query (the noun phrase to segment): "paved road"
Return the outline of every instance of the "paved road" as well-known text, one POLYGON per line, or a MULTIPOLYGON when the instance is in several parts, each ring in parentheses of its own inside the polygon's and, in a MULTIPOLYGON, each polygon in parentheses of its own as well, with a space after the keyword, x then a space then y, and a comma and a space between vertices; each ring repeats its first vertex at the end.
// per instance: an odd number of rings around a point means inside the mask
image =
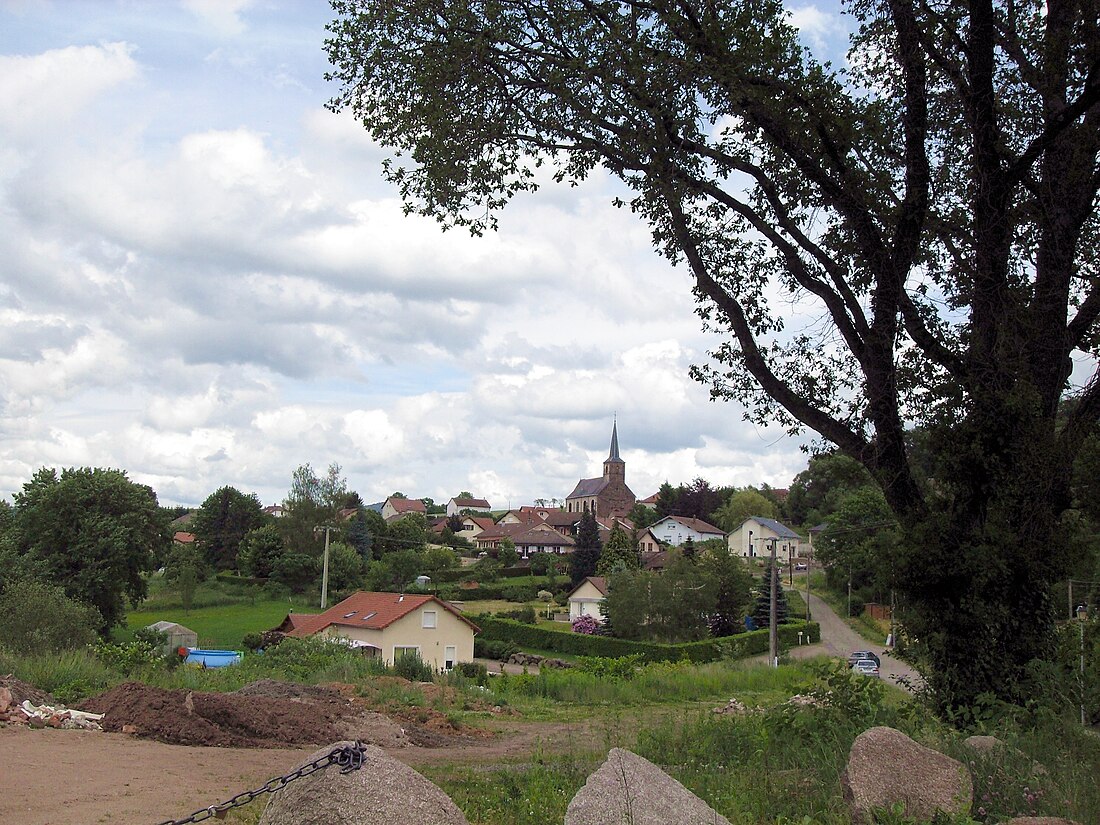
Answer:
POLYGON ((829 655, 846 659, 851 652, 857 650, 872 650, 881 657, 880 672, 883 680, 893 685, 899 677, 903 677, 913 684, 919 684, 920 678, 916 671, 906 663, 887 654, 884 649, 884 644, 872 645, 853 630, 819 597, 810 593, 810 607, 812 618, 820 624, 822 641, 817 644, 791 648, 790 655, 794 658, 809 658, 822 655, 829 655))

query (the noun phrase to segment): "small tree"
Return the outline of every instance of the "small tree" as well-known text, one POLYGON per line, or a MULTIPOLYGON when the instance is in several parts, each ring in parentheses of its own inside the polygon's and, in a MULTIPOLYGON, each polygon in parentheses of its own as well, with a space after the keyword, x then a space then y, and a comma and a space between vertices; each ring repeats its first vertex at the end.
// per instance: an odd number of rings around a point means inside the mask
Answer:
POLYGON ((509 567, 515 565, 520 558, 513 540, 507 537, 501 540, 498 552, 497 557, 504 566, 509 567))
POLYGON ((597 567, 597 573, 605 576, 620 569, 640 568, 640 564, 636 544, 631 535, 616 521, 611 529, 608 539, 601 552, 597 567))
POLYGON ((102 619, 95 607, 68 597, 61 587, 34 580, 16 580, 8 582, 0 596, 0 648, 17 653, 51 653, 67 649, 81 648, 96 641, 96 629, 102 624, 102 619))
MULTIPOLYGON (((752 616, 758 627, 770 627, 770 586, 772 571, 770 560, 766 567, 762 582, 757 592, 752 616)), ((780 577, 776 575, 777 582, 776 586, 777 624, 785 624, 788 620, 789 608, 786 595, 780 577)))
POLYGON ((246 575, 258 578, 268 578, 272 576, 276 564, 284 552, 284 545, 282 536, 276 524, 267 524, 248 533, 243 541, 237 558, 242 572, 246 575))

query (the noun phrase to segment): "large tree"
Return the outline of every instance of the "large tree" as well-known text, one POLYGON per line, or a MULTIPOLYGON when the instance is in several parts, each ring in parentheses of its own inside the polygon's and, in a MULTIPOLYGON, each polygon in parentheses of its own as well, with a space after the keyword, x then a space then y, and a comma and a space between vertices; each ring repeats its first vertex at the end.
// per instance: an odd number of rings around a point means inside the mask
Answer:
POLYGON ((261 526, 265 519, 261 502, 256 494, 245 494, 231 486, 224 486, 207 497, 188 525, 205 557, 206 562, 218 570, 235 569, 241 543, 249 532, 261 526))
POLYGON ((43 468, 15 496, 15 506, 9 535, 19 568, 31 577, 60 586, 68 597, 93 605, 102 617, 101 633, 122 622, 127 600, 134 605, 146 596, 145 574, 153 568, 156 559, 165 556, 171 543, 167 517, 158 508, 156 495, 150 487, 134 483, 121 470, 93 468, 68 468, 57 474, 55 470, 43 468))
POLYGON ((324 535, 318 528, 344 526, 338 512, 350 501, 346 479, 342 476, 340 464, 334 462, 330 464, 324 476, 319 476, 308 463, 300 466, 293 473, 291 488, 284 502, 285 513, 277 522, 289 552, 318 556, 323 553, 324 535))
POLYGON ((898 568, 909 630, 923 642, 928 682, 944 705, 966 702, 986 690, 1013 700, 1026 662, 1049 649, 1053 613, 1049 585, 1063 575, 1066 559, 1050 549, 1058 514, 1069 504, 1069 457, 1100 414, 1100 381, 1090 382, 1061 428, 1054 419, 1077 353, 1097 354, 1100 286, 1097 270, 1097 155, 1100 148, 1100 38, 1094 5, 1063 2, 854 0, 847 11, 854 31, 845 70, 804 49, 779 0, 730 1, 540 0, 483 4, 410 0, 376 3, 337 0, 327 48, 339 90, 331 107, 349 110, 398 157, 383 167, 410 208, 482 233, 515 193, 536 188, 535 166, 550 163, 559 181, 579 181, 600 165, 619 178, 628 192, 620 202, 649 225, 657 251, 691 271, 704 325, 727 338, 695 372, 719 398, 736 397, 749 406, 751 418, 812 431, 867 467, 916 548, 898 568), (928 426, 936 484, 921 485, 904 434, 913 421, 928 426))

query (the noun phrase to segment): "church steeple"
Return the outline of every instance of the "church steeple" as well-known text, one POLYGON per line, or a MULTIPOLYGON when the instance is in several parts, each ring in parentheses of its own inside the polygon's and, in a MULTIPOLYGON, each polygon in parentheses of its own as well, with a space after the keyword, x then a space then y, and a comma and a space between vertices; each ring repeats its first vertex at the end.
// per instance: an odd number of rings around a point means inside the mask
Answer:
POLYGON ((617 421, 614 422, 609 454, 604 463, 604 477, 615 475, 621 478, 625 477, 625 462, 620 458, 617 433, 617 421))

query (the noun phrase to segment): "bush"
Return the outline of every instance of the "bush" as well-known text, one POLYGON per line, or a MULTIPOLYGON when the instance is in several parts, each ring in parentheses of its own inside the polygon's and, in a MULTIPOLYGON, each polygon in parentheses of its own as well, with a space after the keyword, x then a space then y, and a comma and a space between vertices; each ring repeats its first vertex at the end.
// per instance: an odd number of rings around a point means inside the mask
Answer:
POLYGON ((455 672, 464 678, 473 680, 480 685, 485 685, 488 679, 488 671, 485 665, 475 662, 458 662, 455 667, 455 672))
POLYGON ((594 616, 584 615, 578 617, 572 621, 572 632, 577 633, 591 635, 596 635, 600 628, 600 623, 594 616))
POLYGON ((60 587, 38 581, 28 580, 9 583, 0 597, 0 647, 19 653, 41 653, 80 648, 95 642, 98 637, 95 629, 103 624, 100 614, 95 607, 69 598, 60 587))
POLYGON ((95 654, 109 669, 123 676, 130 676, 145 668, 164 664, 164 658, 156 646, 145 639, 136 639, 132 641, 118 644, 102 642, 95 646, 95 654))
POLYGON ((484 639, 479 636, 475 640, 475 656, 481 658, 494 659, 502 662, 514 653, 519 652, 519 648, 515 643, 505 640, 490 640, 484 639))
POLYGON ((528 604, 518 609, 498 614, 499 616, 528 624, 535 624, 537 620, 535 611, 533 607, 528 604))
POLYGON ((396 658, 394 665, 394 671, 396 675, 414 682, 432 682, 434 673, 432 667, 424 662, 417 653, 407 653, 396 658))
POLYGON ((242 646, 246 649, 252 651, 258 650, 264 646, 263 634, 256 632, 245 633, 242 639, 242 646))

